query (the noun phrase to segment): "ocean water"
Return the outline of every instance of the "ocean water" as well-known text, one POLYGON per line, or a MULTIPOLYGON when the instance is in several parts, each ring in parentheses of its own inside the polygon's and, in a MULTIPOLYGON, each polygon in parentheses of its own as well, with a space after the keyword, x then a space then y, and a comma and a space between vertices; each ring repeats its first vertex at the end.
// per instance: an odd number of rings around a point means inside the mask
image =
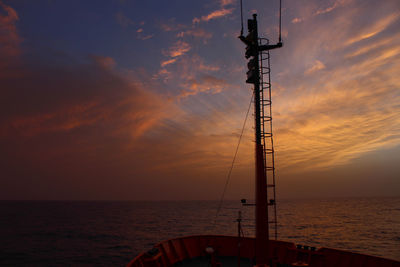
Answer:
MULTIPOLYGON (((218 202, 211 201, 162 202, 76 202, 56 201, 52 202, 42 201, 0 201, 0 266, 124 266, 139 253, 149 249, 156 243, 163 240, 181 236, 201 234, 213 234, 236 235, 236 220, 239 209, 243 214, 244 236, 253 236, 253 207, 242 207, 238 201, 225 201, 216 222, 215 217, 218 202)), ((305 200, 285 200, 278 202, 279 239, 312 246, 337 248, 400 260, 400 198, 354 198, 352 199, 305 200)))

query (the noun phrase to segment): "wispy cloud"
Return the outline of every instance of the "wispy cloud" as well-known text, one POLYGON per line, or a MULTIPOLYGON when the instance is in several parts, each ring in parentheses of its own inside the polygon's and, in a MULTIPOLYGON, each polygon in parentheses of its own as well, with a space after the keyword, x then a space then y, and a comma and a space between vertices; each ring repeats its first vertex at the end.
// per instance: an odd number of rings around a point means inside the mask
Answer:
POLYGON ((146 34, 144 29, 143 26, 144 24, 145 26, 145 22, 143 21, 141 22, 140 23, 141 28, 140 26, 136 31, 138 40, 139 39, 142 40, 147 40, 152 38, 156 35, 154 34, 146 34))
POLYGON ((394 22, 400 17, 400 13, 394 13, 390 15, 383 18, 378 21, 374 22, 374 24, 369 26, 365 28, 359 33, 354 37, 346 41, 346 45, 350 45, 357 42, 370 38, 378 34, 384 30, 390 25, 394 22))
POLYGON ((178 99, 187 97, 192 95, 196 95, 202 92, 220 93, 227 84, 226 80, 220 79, 211 75, 205 75, 207 74, 203 75, 197 79, 189 79, 184 85, 185 88, 178 97, 178 99))
POLYGON ((173 44, 167 51, 164 51, 164 54, 174 58, 174 57, 178 57, 183 55, 189 51, 190 51, 191 47, 189 44, 189 43, 179 40, 173 44))
POLYGON ((138 39, 143 40, 147 40, 152 38, 156 35, 152 34, 148 34, 148 35, 141 34, 142 32, 143 31, 139 32, 138 39))
POLYGON ((157 114, 164 105, 158 96, 143 89, 137 84, 127 80, 111 68, 116 63, 112 58, 92 55, 93 64, 82 66, 78 65, 67 68, 61 67, 49 69, 45 66, 41 66, 36 63, 36 69, 30 69, 18 82, 8 78, 0 80, 3 96, 10 104, 2 105, 1 109, 2 115, 0 119, 2 123, 0 131, 3 136, 30 136, 52 132, 66 132, 86 126, 95 127, 106 127, 102 130, 110 133, 122 130, 134 137, 141 136, 162 117, 162 113, 157 114), (24 79, 29 79, 31 84, 22 86, 24 79), (19 99, 22 94, 29 99, 19 99), (17 107, 10 103, 20 103, 17 107), (59 90, 49 90, 55 87, 59 90), (52 78, 48 79, 49 74, 52 78))
POLYGON ((295 24, 298 23, 302 22, 304 19, 298 18, 297 17, 293 19, 292 20, 291 22, 295 24))
POLYGON ((328 7, 324 8, 320 8, 311 12, 311 13, 308 11, 304 12, 309 14, 300 17, 296 17, 291 20, 292 23, 294 24, 299 23, 316 16, 325 14, 329 13, 338 8, 341 7, 351 4, 354 1, 352 0, 336 0, 333 4, 328 7))
MULTIPOLYGON (((347 163, 351 160, 369 152, 387 147, 394 147, 400 143, 400 116, 400 107, 398 103, 400 99, 400 95, 397 89, 400 85, 400 79, 396 77, 396 66, 400 66, 399 60, 394 60, 400 51, 389 48, 375 54, 373 61, 367 58, 360 62, 351 64, 347 63, 346 67, 336 66, 327 73, 315 75, 319 81, 315 84, 303 81, 303 86, 297 88, 297 95, 293 100, 285 99, 285 104, 280 103, 275 110, 279 114, 277 128, 277 150, 280 154, 280 167, 284 168, 289 167, 293 170, 328 168, 347 163)), ((311 71, 310 75, 316 74, 311 71)))
POLYGON ((213 64, 207 63, 198 55, 195 54, 191 55, 187 55, 180 57, 176 57, 161 62, 161 66, 162 68, 154 78, 157 79, 161 79, 165 82, 172 82, 179 85, 175 87, 180 90, 175 91, 175 97, 179 100, 190 96, 194 96, 200 93, 209 93, 214 94, 222 92, 222 90, 228 86, 228 82, 225 80, 219 77, 219 72, 221 68, 218 64, 213 64))
POLYGON ((165 22, 162 23, 158 26, 160 27, 162 31, 167 32, 172 32, 185 30, 189 28, 188 25, 185 25, 180 23, 176 23, 175 19, 173 18, 165 22))
POLYGON ((313 63, 313 64, 310 68, 305 71, 306 76, 307 75, 323 69, 325 69, 325 65, 320 61, 319 60, 315 60, 313 63))
POLYGON ((355 51, 351 52, 346 55, 346 58, 350 58, 362 55, 367 53, 376 49, 379 49, 388 45, 397 39, 400 39, 400 35, 399 34, 394 36, 380 40, 359 48, 355 51))
POLYGON ((116 66, 116 62, 115 61, 112 57, 104 56, 95 55, 91 55, 90 58, 99 66, 108 69, 112 69, 116 66))
POLYGON ((194 24, 199 23, 202 21, 207 22, 211 20, 221 18, 226 16, 232 14, 232 13, 234 9, 232 8, 226 9, 228 8, 221 8, 221 9, 213 11, 207 15, 203 16, 200 18, 194 18, 192 21, 194 24))
POLYGON ((160 65, 162 66, 160 67, 164 67, 170 64, 171 64, 175 63, 177 59, 175 58, 173 58, 168 60, 162 61, 160 65))
POLYGON ((193 28, 195 29, 191 29, 184 31, 182 31, 177 34, 177 38, 178 37, 182 38, 186 36, 191 36, 203 39, 205 41, 211 38, 212 37, 212 33, 204 30, 205 29, 197 28, 193 28))
MULTIPOLYGON (((329 7, 318 9, 307 16, 308 11, 300 9, 294 17, 303 18, 304 28, 297 25, 289 26, 289 32, 295 43, 288 43, 286 48, 293 51, 279 60, 291 62, 292 66, 288 68, 283 62, 274 68, 285 68, 285 75, 277 76, 278 87, 285 89, 278 91, 274 106, 277 153, 279 168, 288 171, 297 172, 304 170, 328 169, 350 163, 355 159, 386 148, 392 148, 400 145, 400 116, 400 108, 398 104, 400 100, 400 79, 397 73, 400 66, 400 35, 390 30, 398 23, 398 15, 393 13, 394 0, 381 7, 382 12, 377 13, 373 5, 359 5, 352 2, 337 2, 329 7), (341 13, 332 11, 344 5, 348 5, 341 13), (330 13, 329 19, 323 19, 323 14, 330 13), (364 23, 354 23, 355 19, 364 23)), ((312 10, 315 4, 321 2, 316 1, 307 6, 312 10)))
POLYGON ((319 9, 313 14, 318 15, 325 14, 330 12, 339 7, 344 6, 353 1, 351 0, 336 0, 332 5, 326 8, 322 9, 319 9))
POLYGON ((235 0, 220 0, 220 3, 221 7, 225 7, 225 6, 234 4, 235 2, 235 0))

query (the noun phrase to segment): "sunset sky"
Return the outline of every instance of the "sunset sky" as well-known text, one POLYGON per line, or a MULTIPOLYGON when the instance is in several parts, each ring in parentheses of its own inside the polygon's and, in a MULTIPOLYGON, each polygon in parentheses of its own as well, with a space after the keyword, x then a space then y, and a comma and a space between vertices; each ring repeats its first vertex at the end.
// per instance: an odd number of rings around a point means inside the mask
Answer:
MULTIPOLYGON (((0 199, 67 200, 170 200, 220 199, 251 96, 251 86, 246 83, 246 63, 243 44, 237 38, 240 32, 239 0, 167 1, 116 0, 112 1, 0 0, 0 199)), ((273 116, 276 157, 278 198, 370 196, 400 196, 400 2, 396 0, 284 0, 282 14, 284 48, 271 51, 272 63, 273 116)), ((252 198, 254 190, 253 117, 249 117, 226 197, 230 199, 252 198)), ((278 36, 278 0, 243 1, 245 21, 256 11, 259 21, 259 33, 276 43, 278 36)))

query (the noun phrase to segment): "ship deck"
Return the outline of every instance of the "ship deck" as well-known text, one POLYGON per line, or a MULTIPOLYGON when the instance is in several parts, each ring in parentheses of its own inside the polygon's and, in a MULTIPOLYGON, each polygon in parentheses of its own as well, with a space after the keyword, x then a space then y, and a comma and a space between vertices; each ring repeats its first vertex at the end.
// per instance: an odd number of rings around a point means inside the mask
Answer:
MULTIPOLYGON (((155 245, 150 251, 140 254, 127 265, 129 267, 170 267, 174 266, 179 267, 223 267, 228 266, 245 267, 251 267, 255 266, 254 262, 255 256, 255 238, 241 238, 230 236, 204 236, 191 236, 168 240, 155 245), (240 254, 240 266, 238 260, 240 254)), ((293 243, 282 241, 268 240, 268 249, 265 253, 270 267, 293 267, 297 266, 322 267, 400 267, 400 262, 398 261, 357 253, 327 248, 321 248, 317 250, 312 250, 307 246, 298 247, 293 243)))
MULTIPOLYGON (((205 267, 212 266, 211 261, 211 257, 203 256, 202 257, 198 257, 190 259, 186 259, 175 264, 172 266, 181 267, 205 267)), ((233 266, 237 267, 238 265, 238 258, 236 257, 228 256, 226 257, 218 257, 217 262, 221 266, 233 266)), ((241 258, 240 263, 240 267, 253 267, 254 265, 252 260, 245 258, 241 258)))

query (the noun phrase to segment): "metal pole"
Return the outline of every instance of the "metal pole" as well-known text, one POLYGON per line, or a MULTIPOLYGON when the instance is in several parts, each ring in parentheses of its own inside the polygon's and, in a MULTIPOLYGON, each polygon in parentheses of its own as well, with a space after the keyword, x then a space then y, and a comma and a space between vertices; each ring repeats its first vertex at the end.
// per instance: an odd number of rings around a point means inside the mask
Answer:
POLYGON ((241 261, 240 257, 241 241, 241 222, 242 218, 241 211, 239 211, 238 214, 238 220, 237 218, 238 226, 238 254, 237 261, 238 259, 237 266, 238 267, 240 267, 240 259, 241 261))
MULTIPOLYGON (((264 165, 264 153, 262 144, 261 121, 261 112, 260 89, 259 53, 257 51, 256 62, 256 81, 254 85, 255 113, 255 158, 256 186, 255 190, 256 200, 256 249, 255 253, 257 265, 267 264, 267 256, 269 235, 268 218, 267 193, 266 176, 264 165)), ((257 37, 256 48, 259 52, 258 41, 258 29, 256 17, 256 14, 253 14, 253 18, 255 26, 255 36, 257 37)))

